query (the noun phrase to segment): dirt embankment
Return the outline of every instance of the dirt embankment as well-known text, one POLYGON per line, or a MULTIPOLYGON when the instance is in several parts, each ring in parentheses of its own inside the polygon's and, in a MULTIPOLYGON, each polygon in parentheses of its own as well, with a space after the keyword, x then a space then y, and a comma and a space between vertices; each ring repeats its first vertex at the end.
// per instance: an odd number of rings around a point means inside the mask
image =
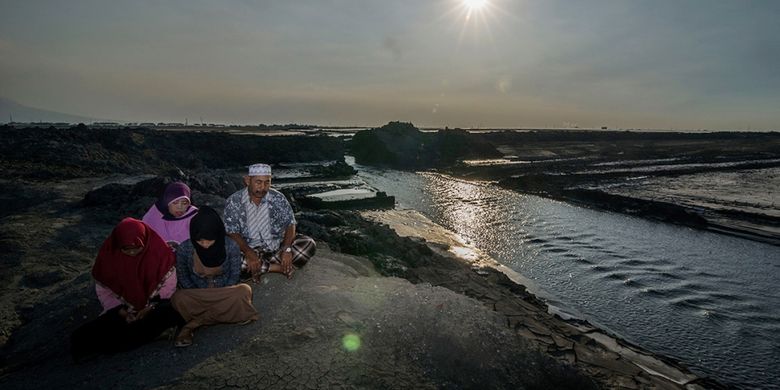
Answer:
POLYGON ((239 135, 215 132, 170 132, 140 128, 116 129, 94 129, 83 126, 64 129, 13 128, 6 126, 0 126, 3 141, 0 145, 0 172, 7 178, 43 179, 52 178, 59 179, 119 174, 155 174, 178 170, 194 171, 202 169, 214 169, 235 168, 259 162, 274 164, 289 162, 305 162, 343 159, 344 149, 343 141, 334 137, 320 136, 260 136, 245 134, 239 135))
MULTIPOLYGON (((544 355, 506 325, 502 316, 453 288, 435 287, 414 276, 415 266, 433 266, 457 272, 455 258, 447 261, 418 240, 399 237, 387 227, 365 221, 353 212, 305 212, 298 215, 300 230, 315 237, 322 246, 316 258, 291 281, 271 275, 253 286, 255 303, 263 318, 248 326, 215 326, 197 332, 195 345, 185 350, 172 348, 170 340, 160 340, 130 353, 113 355, 77 365, 68 356, 68 336, 73 329, 100 313, 89 272, 97 248, 116 222, 125 215, 139 216, 139 206, 155 200, 149 193, 162 177, 142 178, 133 185, 127 179, 107 184, 97 179, 72 179, 56 183, 27 183, 27 187, 48 186, 56 198, 2 218, 3 244, 14 248, 18 261, 3 268, 4 289, 0 306, 4 336, 0 366, 0 385, 4 388, 34 388, 54 385, 71 388, 223 387, 320 388, 427 388, 488 386, 494 388, 595 388, 594 382, 575 367, 544 355), (344 347, 345 336, 359 341, 361 348, 344 347), (401 275, 415 282, 389 277, 381 275, 401 275)), ((193 195, 194 200, 211 199, 218 208, 224 204, 217 187, 193 195)), ((472 271, 461 267, 467 278, 472 271)))

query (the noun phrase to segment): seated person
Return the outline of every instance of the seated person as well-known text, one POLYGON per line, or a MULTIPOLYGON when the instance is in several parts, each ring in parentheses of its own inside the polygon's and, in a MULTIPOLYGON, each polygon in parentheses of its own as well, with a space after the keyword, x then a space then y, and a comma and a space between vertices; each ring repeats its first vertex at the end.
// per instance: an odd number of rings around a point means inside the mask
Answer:
POLYGON ((184 347, 192 344, 194 330, 201 326, 222 323, 247 323, 258 319, 258 315, 252 303, 252 290, 248 284, 239 284, 239 279, 241 264, 241 254, 237 244, 231 239, 226 237, 224 224, 217 211, 205 205, 190 222, 190 239, 182 243, 176 253, 178 280, 180 289, 173 295, 172 304, 184 319, 186 323, 176 338, 175 346, 184 347))
POLYGON ((189 187, 185 184, 181 182, 174 182, 167 185, 162 195, 155 204, 152 205, 142 219, 144 223, 151 227, 159 235, 175 250, 176 246, 189 238, 189 224, 192 217, 198 212, 198 208, 191 204, 191 192, 189 187))
POLYGON ((131 218, 125 218, 115 228, 101 246, 92 270, 98 298, 104 310, 98 318, 83 325, 74 331, 71 337, 71 353, 76 361, 100 353, 110 353, 129 350, 153 340, 166 330, 183 324, 183 320, 168 302, 176 287, 175 257, 173 252, 157 233, 141 221, 131 218))
POLYGON ((296 268, 304 266, 316 253, 316 242, 310 237, 296 233, 296 223, 291 206, 283 194, 271 188, 271 167, 266 164, 255 164, 249 167, 249 172, 244 178, 245 187, 227 197, 224 215, 228 235, 238 243, 245 260, 245 266, 256 281, 263 274, 269 272, 281 273, 290 278, 296 268))

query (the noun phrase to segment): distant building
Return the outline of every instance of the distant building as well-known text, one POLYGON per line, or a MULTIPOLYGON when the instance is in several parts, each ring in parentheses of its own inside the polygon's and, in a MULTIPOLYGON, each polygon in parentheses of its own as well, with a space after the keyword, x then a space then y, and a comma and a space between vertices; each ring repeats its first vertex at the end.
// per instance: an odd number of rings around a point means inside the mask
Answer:
POLYGON ((89 127, 94 128, 118 128, 122 125, 116 122, 93 122, 93 123, 89 125, 89 127))
POLYGON ((6 125, 16 128, 48 128, 52 127, 56 128, 61 129, 69 128, 74 126, 73 124, 66 122, 11 122, 6 125))

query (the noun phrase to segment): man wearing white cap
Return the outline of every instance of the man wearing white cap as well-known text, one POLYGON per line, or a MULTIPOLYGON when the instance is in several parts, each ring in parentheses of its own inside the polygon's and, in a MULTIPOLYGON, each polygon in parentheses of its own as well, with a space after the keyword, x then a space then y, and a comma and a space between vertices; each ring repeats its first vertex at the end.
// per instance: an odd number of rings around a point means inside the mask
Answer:
POLYGON ((284 273, 289 279, 296 268, 302 267, 314 255, 316 245, 313 239, 296 233, 296 223, 291 206, 283 194, 271 188, 271 167, 266 164, 254 164, 249 167, 248 174, 243 178, 247 189, 241 189, 227 198, 224 215, 226 234, 239 244, 246 267, 257 280, 262 273, 272 272, 284 273))

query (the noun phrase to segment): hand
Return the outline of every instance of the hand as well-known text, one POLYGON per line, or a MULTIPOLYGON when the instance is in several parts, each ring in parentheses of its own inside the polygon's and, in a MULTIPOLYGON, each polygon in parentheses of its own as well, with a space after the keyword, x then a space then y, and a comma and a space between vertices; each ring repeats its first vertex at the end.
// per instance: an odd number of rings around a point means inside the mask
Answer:
POLYGON ((290 278, 292 275, 293 269, 292 260, 293 258, 292 253, 283 251, 281 254, 281 262, 282 272, 290 278))
POLYGON ((127 323, 131 323, 137 320, 137 314, 134 310, 130 309, 128 309, 122 308, 124 309, 120 309, 119 314, 124 318, 127 323))
POLYGON ((144 318, 147 314, 151 312, 154 307, 153 303, 148 304, 145 308, 141 310, 135 315, 135 319, 133 320, 140 320, 144 318))
POLYGON ((252 274, 259 272, 261 267, 261 262, 257 254, 254 250, 249 250, 245 255, 246 263, 249 270, 252 274))

